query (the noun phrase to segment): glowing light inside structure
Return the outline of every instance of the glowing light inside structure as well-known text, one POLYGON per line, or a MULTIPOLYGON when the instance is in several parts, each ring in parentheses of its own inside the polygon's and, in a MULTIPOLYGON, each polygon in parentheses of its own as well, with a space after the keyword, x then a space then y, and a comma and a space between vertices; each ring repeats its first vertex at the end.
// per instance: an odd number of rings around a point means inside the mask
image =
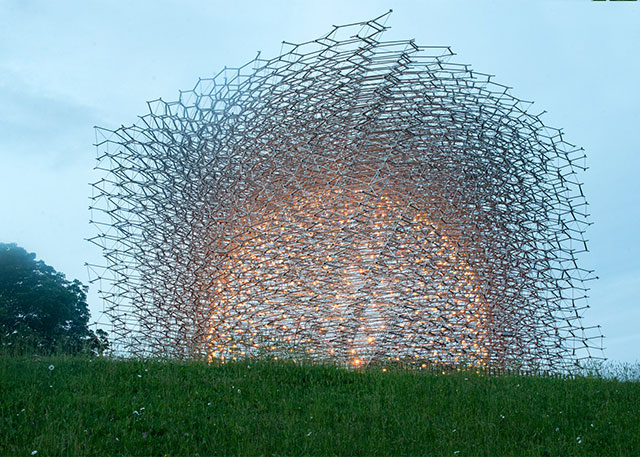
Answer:
POLYGON ((266 349, 281 351, 283 343, 291 350, 305 352, 310 357, 353 360, 355 365, 392 355, 410 359, 431 359, 438 350, 451 361, 462 360, 481 365, 489 353, 484 344, 488 334, 481 324, 487 317, 473 270, 447 235, 438 234, 438 227, 422 212, 408 208, 407 198, 393 197, 388 190, 380 190, 375 200, 371 202, 372 188, 368 191, 353 189, 312 190, 306 195, 298 195, 293 203, 284 202, 284 197, 277 197, 278 205, 285 208, 274 211, 258 199, 251 200, 257 208, 265 208, 262 216, 256 210, 246 211, 252 221, 237 220, 241 232, 219 237, 229 249, 228 255, 211 266, 222 273, 215 283, 217 301, 210 309, 208 338, 211 357, 220 359, 259 354, 266 349), (352 236, 345 233, 345 225, 365 216, 368 224, 352 236), (398 330, 406 334, 403 346, 399 348, 395 334, 398 330), (445 273, 434 278, 433 270, 445 273), (383 254, 393 248, 394 256, 383 254))
POLYGON ((99 168, 105 174, 94 186, 93 220, 102 232, 92 240, 103 248, 108 265, 97 275, 111 286, 101 289, 118 345, 128 353, 228 360, 257 357, 333 360, 358 366, 392 360, 417 365, 440 364, 539 369, 566 369, 592 354, 600 333, 579 323, 592 273, 577 266, 578 255, 585 250, 586 206, 577 176, 584 154, 527 111, 527 106, 487 76, 450 61, 449 48, 421 47, 410 41, 381 41, 384 16, 371 21, 339 27, 320 39, 292 46, 273 60, 256 59, 240 69, 225 70, 213 79, 201 79, 192 91, 182 92, 178 102, 154 101, 138 126, 98 131, 99 168))

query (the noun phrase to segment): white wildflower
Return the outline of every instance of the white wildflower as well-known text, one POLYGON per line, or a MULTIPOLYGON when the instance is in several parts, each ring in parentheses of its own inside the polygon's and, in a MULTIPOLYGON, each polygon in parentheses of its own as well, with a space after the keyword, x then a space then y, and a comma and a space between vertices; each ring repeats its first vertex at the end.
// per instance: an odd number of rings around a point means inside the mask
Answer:
MULTIPOLYGON (((48 369, 51 371, 53 371, 55 367, 52 363, 51 365, 49 365, 48 369)), ((37 452, 36 450, 35 452, 37 452)))
POLYGON ((31 453, 31 455, 35 455, 39 452, 37 450, 33 450, 31 453))

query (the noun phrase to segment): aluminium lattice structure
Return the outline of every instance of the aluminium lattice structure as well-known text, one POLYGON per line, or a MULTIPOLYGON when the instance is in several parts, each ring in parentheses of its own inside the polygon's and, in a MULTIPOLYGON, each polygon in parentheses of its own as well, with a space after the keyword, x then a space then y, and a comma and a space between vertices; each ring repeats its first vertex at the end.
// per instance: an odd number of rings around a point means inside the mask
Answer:
POLYGON ((563 140, 560 130, 549 128, 505 87, 465 65, 452 63, 448 47, 424 47, 410 41, 382 41, 386 14, 372 21, 336 27, 326 36, 301 44, 285 44, 281 56, 268 60, 256 58, 241 68, 224 70, 211 79, 200 79, 193 90, 181 92, 177 102, 153 101, 138 124, 113 130, 98 129, 98 167, 103 177, 93 185, 92 219, 101 232, 92 240, 103 248, 106 264, 99 274, 105 306, 119 350, 132 354, 228 360, 254 356, 279 357, 289 355, 358 364, 396 360, 412 363, 459 364, 528 370, 564 370, 585 358, 599 356, 600 332, 580 324, 586 306, 586 282, 594 276, 576 263, 586 247, 583 235, 588 223, 578 172, 584 168, 584 152, 563 140))

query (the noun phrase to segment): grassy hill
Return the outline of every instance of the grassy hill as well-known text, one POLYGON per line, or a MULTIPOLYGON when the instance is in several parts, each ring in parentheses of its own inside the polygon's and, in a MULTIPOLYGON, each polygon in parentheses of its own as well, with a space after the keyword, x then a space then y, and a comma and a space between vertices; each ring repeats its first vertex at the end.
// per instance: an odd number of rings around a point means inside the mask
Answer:
POLYGON ((221 365, 214 364, 51 357, 0 357, 0 455, 378 455, 497 456, 640 455, 640 383, 588 377, 569 379, 545 377, 485 376, 471 372, 441 372, 393 369, 344 370, 336 367, 275 362, 245 362, 221 365))

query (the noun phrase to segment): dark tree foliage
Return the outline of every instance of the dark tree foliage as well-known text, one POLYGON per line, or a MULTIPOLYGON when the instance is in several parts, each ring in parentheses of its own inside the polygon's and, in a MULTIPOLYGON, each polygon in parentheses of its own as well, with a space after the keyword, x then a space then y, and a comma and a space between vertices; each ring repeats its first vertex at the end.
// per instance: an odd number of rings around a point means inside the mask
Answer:
POLYGON ((14 244, 0 243, 0 340, 3 346, 16 345, 46 352, 57 350, 77 352, 87 349, 100 353, 106 349, 106 332, 94 333, 88 328, 89 314, 86 296, 88 288, 78 280, 68 281, 64 275, 42 261, 35 261, 36 255, 14 244))

